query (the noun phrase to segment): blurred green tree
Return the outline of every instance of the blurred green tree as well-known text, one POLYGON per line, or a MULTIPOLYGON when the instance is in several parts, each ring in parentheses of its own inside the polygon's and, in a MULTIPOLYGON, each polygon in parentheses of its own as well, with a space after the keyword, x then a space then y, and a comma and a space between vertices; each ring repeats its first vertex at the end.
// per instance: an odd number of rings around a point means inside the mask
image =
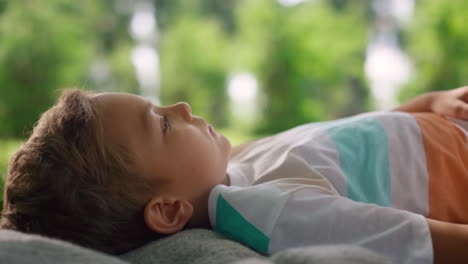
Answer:
POLYGON ((212 123, 220 127, 227 126, 228 100, 226 90, 227 65, 226 54, 227 37, 223 31, 218 20, 211 17, 201 17, 195 12, 183 11, 188 9, 181 8, 179 18, 169 27, 164 30, 160 48, 161 58, 161 69, 162 79, 161 100, 163 104, 170 104, 180 101, 186 101, 190 103, 194 114, 202 116, 212 123))
POLYGON ((131 55, 134 42, 129 33, 129 22, 132 14, 131 10, 118 10, 116 0, 82 0, 79 4, 84 11, 82 15, 87 17, 84 19, 88 22, 86 30, 92 37, 93 42, 93 55, 88 62, 88 73, 84 87, 99 91, 127 92, 139 94, 139 86, 136 78, 135 69, 131 62, 131 55), (104 76, 99 76, 99 70, 103 71, 104 76))
POLYGON ((365 111, 369 92, 364 80, 363 64, 365 53, 368 16, 367 1, 343 1, 339 3, 323 1, 314 1, 306 2, 287 8, 280 5, 275 1, 265 0, 245 0, 238 7, 237 14, 238 32, 236 42, 237 49, 233 53, 236 67, 250 70, 256 74, 266 98, 262 109, 263 115, 257 129, 258 133, 275 133, 303 123, 340 117, 365 111))
POLYGON ((415 15, 413 20, 409 27, 403 32, 405 46, 408 53, 414 64, 415 73, 412 79, 401 91, 399 97, 401 101, 405 101, 414 96, 428 91, 445 90, 466 85, 468 84, 468 65, 466 62, 468 58, 468 23, 465 22, 468 15, 468 2, 463 0, 444 1, 442 0, 433 0, 431 1, 419 1, 415 9, 415 15))
POLYGON ((189 0, 179 1, 167 0, 152 0, 157 8, 157 17, 159 26, 163 31, 173 23, 178 20, 179 17, 185 15, 179 11, 182 9, 190 12, 196 13, 203 17, 208 16, 206 17, 214 18, 220 23, 222 28, 229 33, 234 32, 235 22, 234 10, 239 1, 237 0, 189 0))
POLYGON ((30 1, 9 1, 0 19, 0 121, 0 136, 7 136, 24 137, 26 131, 30 129, 38 117, 40 113, 50 106, 54 99, 53 90, 64 85, 76 85, 78 80, 82 80, 87 70, 87 63, 91 53, 92 45, 86 30, 86 17, 83 16, 79 7, 74 1, 52 0, 45 6, 42 1, 28 0, 30 1))
POLYGON ((113 9, 115 0, 87 0, 81 1, 51 0, 45 5, 41 0, 11 0, 0 2, 0 83, 0 137, 25 137, 41 113, 53 104, 57 95, 56 89, 66 87, 79 87, 101 91, 108 90, 138 93, 138 87, 130 57, 132 41, 128 33, 128 14, 118 14, 113 9), (104 80, 93 78, 92 66, 97 60, 107 67, 108 77, 104 80))

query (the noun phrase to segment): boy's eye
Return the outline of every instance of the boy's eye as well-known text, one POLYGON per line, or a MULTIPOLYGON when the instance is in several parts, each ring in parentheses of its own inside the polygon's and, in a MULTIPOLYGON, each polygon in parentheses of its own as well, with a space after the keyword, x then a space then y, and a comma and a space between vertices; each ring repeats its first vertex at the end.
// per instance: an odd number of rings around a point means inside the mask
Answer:
POLYGON ((163 118, 164 123, 163 128, 163 129, 164 134, 169 127, 169 121, 166 115, 164 115, 163 118))

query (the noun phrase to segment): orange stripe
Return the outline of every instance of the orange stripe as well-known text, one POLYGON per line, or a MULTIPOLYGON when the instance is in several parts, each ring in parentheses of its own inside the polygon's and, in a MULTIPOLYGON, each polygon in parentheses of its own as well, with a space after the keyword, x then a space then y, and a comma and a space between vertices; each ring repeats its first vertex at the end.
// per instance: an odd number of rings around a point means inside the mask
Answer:
POLYGON ((417 113, 413 115, 421 129, 426 157, 427 166, 429 177, 429 213, 428 218, 455 223, 468 223, 468 150, 466 143, 466 136, 462 130, 444 117, 428 113, 417 113))

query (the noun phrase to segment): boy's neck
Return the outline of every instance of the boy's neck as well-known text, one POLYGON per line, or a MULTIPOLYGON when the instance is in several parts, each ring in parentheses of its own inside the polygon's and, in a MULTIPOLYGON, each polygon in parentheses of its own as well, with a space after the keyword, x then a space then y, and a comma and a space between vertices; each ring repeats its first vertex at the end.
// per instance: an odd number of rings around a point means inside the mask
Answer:
MULTIPOLYGON (((190 228, 204 228, 211 229, 211 226, 209 218, 208 205, 208 201, 209 195, 210 193, 204 195, 196 205, 193 204, 194 208, 194 213, 191 219, 188 224, 189 229, 190 228)), ((229 186, 230 184, 230 180, 228 174, 226 173, 225 177, 221 183, 222 184, 229 186)))

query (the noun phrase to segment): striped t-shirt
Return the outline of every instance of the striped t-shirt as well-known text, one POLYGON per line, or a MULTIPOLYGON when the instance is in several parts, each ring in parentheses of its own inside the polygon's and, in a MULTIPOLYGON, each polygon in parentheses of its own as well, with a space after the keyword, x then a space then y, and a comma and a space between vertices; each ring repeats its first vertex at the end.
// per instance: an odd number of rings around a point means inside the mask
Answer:
POLYGON ((444 117, 430 113, 373 112, 329 122, 306 124, 258 141, 230 161, 228 171, 232 185, 247 186, 280 178, 308 178, 310 174, 307 167, 314 169, 329 181, 333 189, 340 195, 356 201, 403 209, 434 219, 456 223, 468 223, 468 154, 467 135, 459 124, 464 121, 452 121, 444 117), (288 171, 282 167, 290 156, 298 156, 304 161, 288 171))
POLYGON ((288 247, 323 244, 349 243, 363 246, 389 257, 397 263, 432 263, 432 246, 426 220, 421 216, 454 223, 468 223, 468 170, 468 158, 467 135, 463 127, 463 121, 453 120, 431 113, 373 112, 334 121, 308 124, 257 141, 231 159, 228 168, 231 186, 220 185, 214 188, 209 199, 210 220, 214 228, 244 243, 261 252, 269 254, 288 247))

